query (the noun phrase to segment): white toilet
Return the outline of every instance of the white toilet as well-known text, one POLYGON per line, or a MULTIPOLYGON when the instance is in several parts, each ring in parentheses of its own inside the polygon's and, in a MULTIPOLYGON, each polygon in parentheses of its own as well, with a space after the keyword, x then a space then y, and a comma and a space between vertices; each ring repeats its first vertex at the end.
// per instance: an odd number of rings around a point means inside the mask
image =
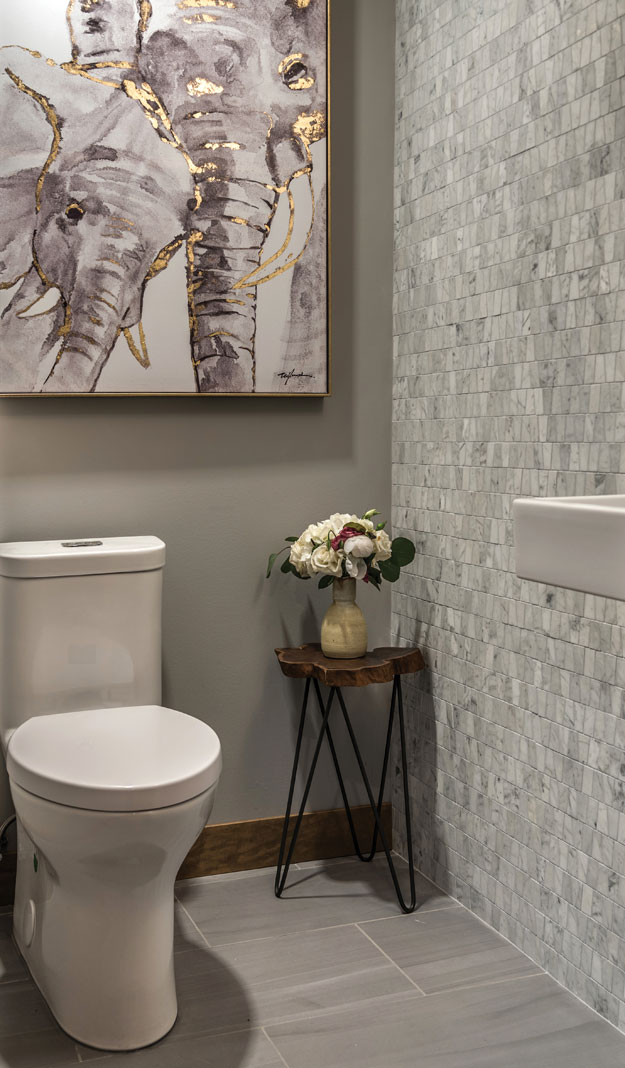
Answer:
POLYGON ((0 544, 0 732, 17 816, 18 858, 13 934, 35 980, 62 1028, 82 1043, 107 1050, 131 1050, 155 1042, 173 1026, 177 1011, 173 969, 173 884, 179 866, 209 817, 221 769, 221 748, 216 732, 199 720, 161 705, 161 588, 166 546, 154 536, 79 541, 0 544))

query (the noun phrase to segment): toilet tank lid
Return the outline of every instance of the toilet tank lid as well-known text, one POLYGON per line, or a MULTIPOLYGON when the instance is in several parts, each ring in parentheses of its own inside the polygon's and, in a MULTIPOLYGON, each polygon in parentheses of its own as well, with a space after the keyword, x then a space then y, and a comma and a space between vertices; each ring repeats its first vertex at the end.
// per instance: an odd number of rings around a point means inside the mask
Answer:
POLYGON ((0 543, 0 575, 16 578, 34 578, 144 571, 161 569, 165 562, 165 543, 158 538, 153 536, 101 537, 72 538, 50 541, 0 543))

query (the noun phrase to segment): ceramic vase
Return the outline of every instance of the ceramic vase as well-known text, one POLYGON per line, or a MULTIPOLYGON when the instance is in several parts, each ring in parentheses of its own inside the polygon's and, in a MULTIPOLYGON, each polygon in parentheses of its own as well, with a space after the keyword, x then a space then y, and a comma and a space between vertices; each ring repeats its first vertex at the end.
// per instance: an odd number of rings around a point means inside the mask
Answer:
POLYGON ((367 626, 363 615, 356 602, 356 579, 346 578, 341 580, 335 580, 332 586, 333 600, 327 611, 322 623, 321 632, 321 647, 325 656, 336 659, 351 659, 364 656, 367 650, 367 626))

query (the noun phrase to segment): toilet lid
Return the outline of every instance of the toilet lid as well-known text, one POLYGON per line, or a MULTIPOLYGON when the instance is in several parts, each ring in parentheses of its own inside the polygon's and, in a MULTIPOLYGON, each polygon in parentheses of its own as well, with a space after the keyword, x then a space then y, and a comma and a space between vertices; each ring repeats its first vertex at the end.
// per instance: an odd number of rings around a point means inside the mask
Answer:
POLYGON ((115 812, 131 812, 167 807, 191 799, 217 783, 221 769, 221 745, 214 731, 198 719, 165 707, 150 705, 86 710, 35 717, 20 725, 10 737, 7 755, 7 769, 11 780, 29 792, 51 801, 79 808, 115 812))

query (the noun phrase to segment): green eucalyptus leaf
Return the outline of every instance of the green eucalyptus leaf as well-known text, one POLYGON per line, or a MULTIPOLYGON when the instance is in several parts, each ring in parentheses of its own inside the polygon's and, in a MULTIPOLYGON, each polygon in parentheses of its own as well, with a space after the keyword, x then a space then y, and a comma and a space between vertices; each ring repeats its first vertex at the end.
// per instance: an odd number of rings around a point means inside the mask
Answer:
POLYGON ((379 569, 383 578, 392 583, 397 581, 400 576, 400 565, 396 563, 393 559, 378 562, 379 569))
POLYGON ((285 546, 277 552, 270 555, 268 559, 266 574, 266 578, 268 579, 272 572, 273 567, 278 557, 284 552, 285 552, 288 547, 289 546, 285 546))
POLYGON ((299 539, 296 537, 290 536, 286 538, 285 537, 285 541, 289 543, 294 543, 299 539))
POLYGON ((294 568, 288 556, 283 562, 280 569, 282 573, 286 574, 291 572, 294 568))
POLYGON ((416 550, 414 544, 406 538, 398 537, 392 541, 391 549, 392 553, 391 561, 399 567, 403 567, 411 563, 414 559, 416 550))
POLYGON ((319 580, 318 587, 320 589, 324 589, 331 585, 334 581, 334 577, 330 575, 325 575, 319 580))

